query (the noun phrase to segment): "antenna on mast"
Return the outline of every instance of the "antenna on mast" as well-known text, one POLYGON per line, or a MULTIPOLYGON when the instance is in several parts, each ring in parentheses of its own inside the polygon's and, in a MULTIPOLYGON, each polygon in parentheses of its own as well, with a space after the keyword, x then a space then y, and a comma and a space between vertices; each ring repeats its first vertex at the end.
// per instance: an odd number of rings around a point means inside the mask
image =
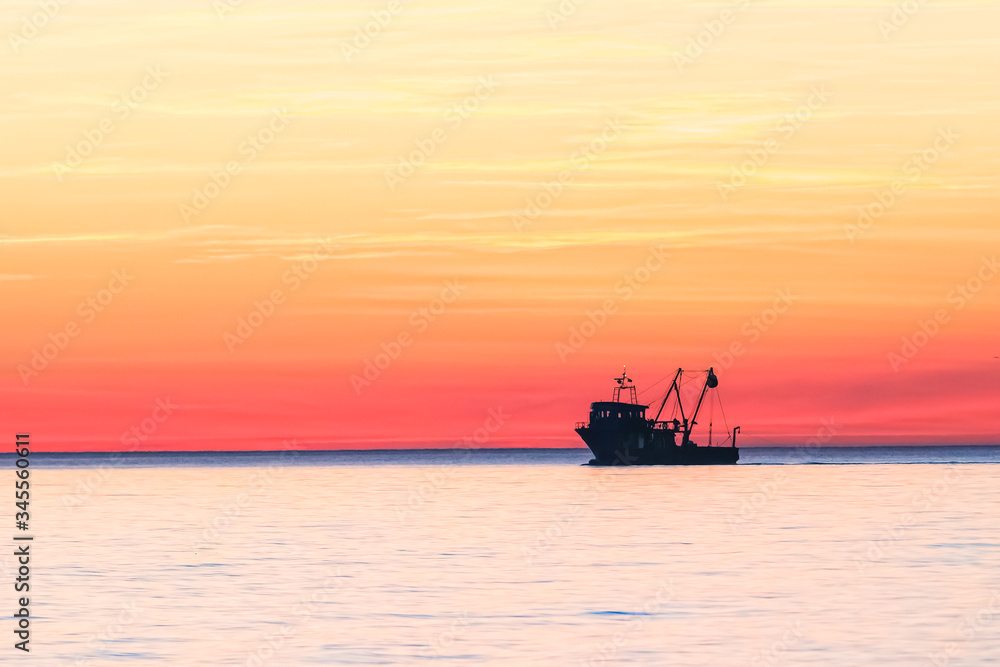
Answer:
POLYGON ((613 402, 620 402, 620 395, 623 388, 629 392, 630 403, 634 404, 638 403, 637 398, 636 389, 632 381, 627 375, 626 367, 623 363, 623 372, 621 377, 614 378, 617 384, 613 391, 613 402))

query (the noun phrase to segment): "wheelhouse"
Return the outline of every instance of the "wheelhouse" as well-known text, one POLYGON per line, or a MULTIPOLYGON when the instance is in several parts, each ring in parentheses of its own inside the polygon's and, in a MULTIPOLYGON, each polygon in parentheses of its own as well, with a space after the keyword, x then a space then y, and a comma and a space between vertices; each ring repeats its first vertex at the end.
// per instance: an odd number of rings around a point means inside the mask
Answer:
POLYGON ((591 404, 590 419, 592 424, 593 422, 609 419, 620 420, 635 420, 646 421, 645 412, 648 406, 636 404, 619 402, 595 402, 591 404))

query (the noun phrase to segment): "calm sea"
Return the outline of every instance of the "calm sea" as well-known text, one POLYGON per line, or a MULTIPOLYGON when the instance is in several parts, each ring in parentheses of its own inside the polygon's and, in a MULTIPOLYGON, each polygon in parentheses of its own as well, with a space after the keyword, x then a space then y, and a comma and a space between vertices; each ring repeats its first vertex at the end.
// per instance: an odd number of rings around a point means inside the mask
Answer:
MULTIPOLYGON (((46 665, 421 665, 785 665, 998 665, 1000 657, 1000 447, 794 450, 746 449, 740 466, 599 468, 577 465, 590 459, 586 450, 334 452, 288 454, 32 455, 32 652, 22 657, 10 646, 0 647, 0 662, 46 665)), ((3 581, 0 609, 13 607, 14 557, 0 556, 3 581)), ((2 632, 13 645, 13 620, 7 615, 2 632)))

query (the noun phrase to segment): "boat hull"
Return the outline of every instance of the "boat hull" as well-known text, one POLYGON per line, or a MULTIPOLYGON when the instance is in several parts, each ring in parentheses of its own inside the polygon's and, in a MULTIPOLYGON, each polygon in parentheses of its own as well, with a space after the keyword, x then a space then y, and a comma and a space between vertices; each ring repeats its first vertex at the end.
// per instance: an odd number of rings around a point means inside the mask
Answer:
POLYGON ((698 446, 692 443, 683 446, 675 444, 673 434, 665 430, 646 428, 621 428, 622 424, 603 429, 599 426, 586 426, 575 429, 595 456, 590 465, 735 465, 739 459, 739 450, 735 447, 712 447, 698 446))

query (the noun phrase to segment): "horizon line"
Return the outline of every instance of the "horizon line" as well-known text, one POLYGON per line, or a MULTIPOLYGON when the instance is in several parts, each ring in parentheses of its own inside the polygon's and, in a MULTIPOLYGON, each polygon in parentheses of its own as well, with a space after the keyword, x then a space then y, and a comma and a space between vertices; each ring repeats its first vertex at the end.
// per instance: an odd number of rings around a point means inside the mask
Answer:
MULTIPOLYGON (((299 453, 358 453, 421 452, 488 451, 492 452, 515 451, 570 451, 591 452, 587 447, 513 447, 409 447, 353 449, 286 449, 212 450, 203 449, 181 450, 170 449, 158 450, 32 450, 31 455, 109 455, 113 454, 130 455, 184 454, 230 454, 228 455, 299 453)), ((1000 442, 979 442, 977 443, 922 443, 908 444, 874 443, 824 444, 806 447, 813 450, 874 448, 895 449, 962 448, 1000 448, 1000 442)), ((739 449, 795 449, 804 445, 785 444, 739 446, 739 449)), ((0 458, 17 456, 15 452, 2 452, 0 458)))

